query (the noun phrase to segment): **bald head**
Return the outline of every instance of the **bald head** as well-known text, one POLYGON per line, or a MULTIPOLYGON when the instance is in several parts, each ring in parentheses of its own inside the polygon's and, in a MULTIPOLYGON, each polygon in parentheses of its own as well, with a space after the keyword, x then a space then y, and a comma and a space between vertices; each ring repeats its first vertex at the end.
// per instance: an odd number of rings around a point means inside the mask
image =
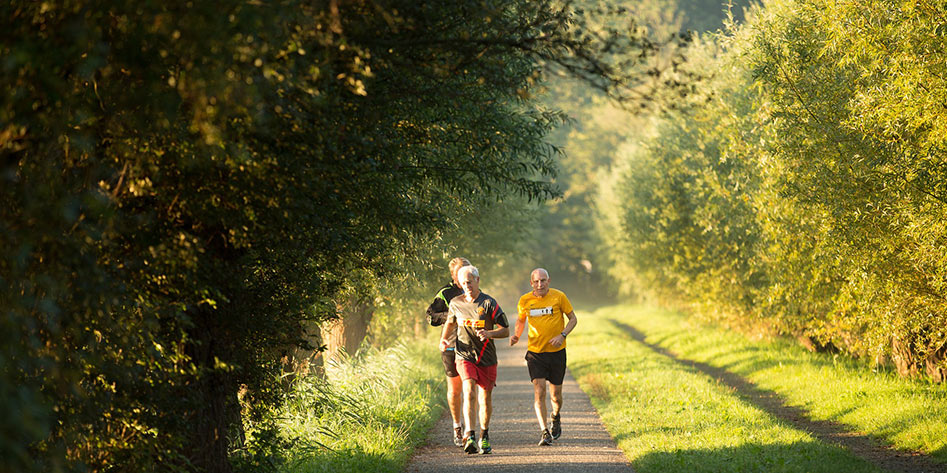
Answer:
POLYGON ((533 289, 533 295, 539 297, 543 297, 549 292, 549 274, 544 268, 538 268, 531 271, 530 284, 533 289))

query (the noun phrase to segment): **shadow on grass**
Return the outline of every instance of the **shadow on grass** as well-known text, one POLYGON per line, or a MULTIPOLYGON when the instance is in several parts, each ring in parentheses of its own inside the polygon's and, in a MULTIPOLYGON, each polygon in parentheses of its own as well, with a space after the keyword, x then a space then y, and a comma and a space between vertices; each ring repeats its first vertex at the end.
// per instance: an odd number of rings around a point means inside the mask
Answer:
MULTIPOLYGON (((644 334, 630 325, 611 319, 614 324, 635 340, 655 352, 688 367, 703 373, 734 389, 744 400, 797 429, 808 432, 814 437, 827 444, 841 446, 860 458, 864 459, 885 470, 909 473, 932 472, 947 472, 947 465, 936 463, 928 456, 914 452, 902 451, 869 436, 849 431, 846 427, 835 422, 812 420, 804 409, 788 405, 776 392, 760 388, 738 374, 700 362, 681 358, 663 347, 646 341, 644 334)), ((763 471, 798 471, 796 470, 759 470, 763 471)))
POLYGON ((837 473, 848 472, 857 473, 872 471, 871 465, 864 460, 852 458, 839 448, 813 442, 801 442, 787 445, 770 445, 748 444, 735 447, 708 449, 696 449, 649 453, 631 461, 637 473, 662 472, 741 472, 762 472, 837 473))

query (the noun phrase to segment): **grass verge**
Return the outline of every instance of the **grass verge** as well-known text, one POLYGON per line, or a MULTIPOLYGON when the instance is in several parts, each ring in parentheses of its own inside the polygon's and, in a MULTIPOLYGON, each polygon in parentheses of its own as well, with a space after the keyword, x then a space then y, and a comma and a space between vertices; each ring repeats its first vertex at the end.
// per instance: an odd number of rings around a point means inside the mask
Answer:
POLYGON ((644 333, 648 343, 661 346, 683 358, 698 361, 739 374, 759 386, 779 393, 788 403, 808 411, 813 418, 852 425, 855 430, 880 436, 900 447, 926 451, 942 462, 947 431, 943 421, 947 407, 944 387, 902 379, 886 373, 875 373, 856 363, 810 353, 788 342, 754 342, 729 331, 701 326, 675 313, 636 306, 606 307, 584 316, 569 344, 570 369, 600 413, 607 427, 637 471, 805 471, 809 472, 878 471, 872 465, 841 448, 825 444, 744 401, 728 387, 717 383, 713 378, 637 342, 609 319, 630 325, 644 333))
POLYGON ((647 340, 669 349, 686 358, 704 362, 741 375, 759 386, 776 392, 785 398, 788 404, 807 410, 814 419, 834 421, 849 426, 855 430, 883 439, 899 448, 923 452, 931 455, 938 463, 947 463, 947 385, 937 385, 924 380, 907 379, 887 370, 874 370, 862 362, 840 355, 829 355, 808 352, 793 341, 783 340, 756 342, 733 332, 704 326, 675 313, 661 312, 662 317, 653 317, 655 311, 628 307, 618 318, 649 334, 647 340))
POLYGON ((287 452, 287 471, 291 473, 342 472, 400 472, 414 448, 424 441, 427 432, 444 410, 442 379, 439 362, 429 344, 412 344, 376 351, 343 362, 329 368, 325 379, 310 377, 299 384, 280 421, 280 431, 293 441, 294 448, 287 452))

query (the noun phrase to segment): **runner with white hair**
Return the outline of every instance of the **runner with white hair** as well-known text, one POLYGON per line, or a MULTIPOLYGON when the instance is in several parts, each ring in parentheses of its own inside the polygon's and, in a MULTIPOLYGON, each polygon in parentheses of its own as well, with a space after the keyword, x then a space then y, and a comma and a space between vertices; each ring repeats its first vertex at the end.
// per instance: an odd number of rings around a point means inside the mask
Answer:
POLYGON ((479 270, 473 266, 463 266, 458 271, 458 280, 465 293, 450 300, 448 315, 441 337, 441 347, 447 347, 452 337, 456 335, 455 348, 456 366, 463 383, 463 404, 464 418, 467 431, 463 442, 465 452, 487 454, 492 452, 488 431, 492 409, 492 391, 496 384, 497 360, 496 348, 494 340, 509 337, 509 325, 505 314, 495 299, 481 291, 479 285, 480 281, 479 270), (476 442, 474 427, 474 408, 479 403, 480 440, 476 442))

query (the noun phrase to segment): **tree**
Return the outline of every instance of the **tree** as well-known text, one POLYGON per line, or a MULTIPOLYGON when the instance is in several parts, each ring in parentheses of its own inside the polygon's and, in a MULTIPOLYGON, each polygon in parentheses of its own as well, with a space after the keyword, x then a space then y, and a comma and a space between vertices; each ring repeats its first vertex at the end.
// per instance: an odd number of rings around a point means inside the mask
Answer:
POLYGON ((856 6, 831 0, 786 0, 754 9, 746 26, 735 27, 714 38, 721 50, 708 61, 685 66, 707 72, 709 100, 663 119, 652 136, 628 154, 627 177, 613 189, 625 220, 606 220, 608 228, 622 228, 631 238, 618 238, 614 260, 629 256, 638 273, 632 279, 650 281, 708 312, 721 311, 738 325, 766 325, 773 332, 801 337, 810 348, 835 349, 877 361, 891 360, 903 375, 926 373, 934 380, 943 380, 945 369, 945 293, 942 248, 945 239, 942 109, 938 104, 945 88, 938 53, 944 49, 942 30, 944 7, 926 2, 903 2, 894 10, 889 2, 870 2, 856 6))
POLYGON ((559 117, 526 99, 547 65, 560 67, 612 91, 636 76, 609 62, 603 52, 619 45, 649 48, 639 37, 586 35, 572 27, 576 13, 550 2, 312 2, 196 4, 192 2, 139 3, 118 0, 94 4, 76 1, 6 3, 0 9, 3 20, 0 119, 0 222, 3 340, 0 391, 14 421, 2 429, 3 463, 21 471, 104 469, 231 471, 230 450, 267 448, 239 443, 242 422, 258 423, 282 401, 279 379, 288 352, 308 345, 306 328, 336 315, 336 300, 358 270, 389 276, 422 253, 418 241, 438 240, 441 221, 450 224, 477 210, 469 203, 484 199, 542 200, 557 194, 549 180, 555 171, 554 152, 543 137, 559 117))

